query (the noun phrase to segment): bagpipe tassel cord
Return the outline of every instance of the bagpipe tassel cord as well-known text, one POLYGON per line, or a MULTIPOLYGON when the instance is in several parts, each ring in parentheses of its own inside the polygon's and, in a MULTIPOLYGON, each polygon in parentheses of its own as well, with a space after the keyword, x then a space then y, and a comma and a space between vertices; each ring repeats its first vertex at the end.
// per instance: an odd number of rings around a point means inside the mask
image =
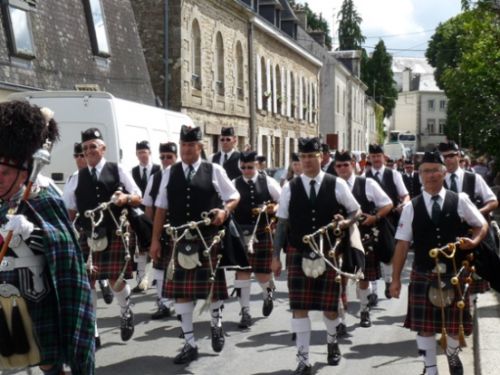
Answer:
POLYGON ((30 350, 30 345, 27 336, 22 317, 16 300, 14 297, 12 312, 12 335, 15 353, 18 354, 27 354, 30 350))
POLYGON ((11 356, 14 352, 12 345, 12 337, 8 325, 6 316, 4 310, 0 303, 0 354, 5 357, 11 356))
MULTIPOLYGON (((447 346, 447 332, 445 326, 445 309, 444 304, 443 293, 441 288, 438 288, 439 290, 441 310, 441 315, 442 333, 441 337, 439 341, 441 346, 443 350, 446 350, 447 346)), ((441 280, 441 278, 439 270, 440 270, 438 262, 438 257, 436 257, 435 260, 437 273, 438 283, 439 286, 442 285, 441 280)))

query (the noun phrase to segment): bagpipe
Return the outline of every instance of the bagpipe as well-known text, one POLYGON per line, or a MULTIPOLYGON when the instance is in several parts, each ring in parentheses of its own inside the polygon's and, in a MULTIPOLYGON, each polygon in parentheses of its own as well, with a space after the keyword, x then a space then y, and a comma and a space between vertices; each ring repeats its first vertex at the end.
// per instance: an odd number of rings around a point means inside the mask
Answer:
POLYGON ((254 252, 253 244, 259 242, 256 236, 260 223, 262 216, 265 218, 265 231, 269 236, 271 245, 273 243, 273 239, 272 226, 275 222, 277 218, 269 216, 268 209, 274 206, 273 202, 267 201, 269 202, 265 202, 259 207, 252 209, 252 213, 256 218, 256 222, 253 229, 251 236, 247 240, 245 237, 248 253, 253 254, 254 252))
POLYGON ((197 221, 193 221, 177 226, 173 226, 169 224, 164 225, 164 229, 171 239, 173 244, 171 257, 167 269, 167 279, 172 281, 175 270, 175 258, 183 269, 191 270, 202 265, 199 257, 201 253, 208 261, 210 271, 210 275, 208 281, 210 284, 210 291, 201 310, 202 311, 209 307, 212 299, 215 280, 217 272, 220 268, 223 255, 217 253, 215 266, 212 261, 212 251, 215 245, 219 244, 225 236, 225 229, 219 230, 209 241, 199 228, 211 225, 214 216, 214 212, 201 212, 201 220, 197 221), (199 248, 199 242, 191 241, 196 238, 200 240, 203 248, 199 248))
POLYGON ((474 260, 474 254, 471 252, 466 255, 466 259, 462 260, 460 268, 458 268, 456 256, 458 247, 463 244, 463 240, 457 239, 457 242, 449 243, 439 248, 434 248, 429 251, 429 256, 435 260, 435 267, 434 271, 437 275, 437 285, 430 285, 428 293, 428 298, 433 305, 440 308, 441 312, 442 333, 440 340, 440 345, 445 350, 447 346, 447 334, 445 326, 445 307, 450 306, 456 299, 456 306, 459 310, 459 342, 462 347, 466 346, 463 323, 463 315, 466 303, 467 294, 473 282, 472 276, 475 271, 474 260), (442 268, 439 262, 440 257, 451 261, 453 270, 452 277, 448 280, 443 280, 441 273, 446 272, 442 268))
POLYGON ((359 217, 358 222, 361 234, 361 238, 365 251, 374 251, 378 260, 384 263, 391 263, 395 245, 395 228, 391 222, 385 217, 379 219, 375 225, 368 227, 360 224, 367 218, 364 214, 359 217))
POLYGON ((304 244, 308 245, 311 251, 307 256, 303 256, 302 263, 302 267, 303 271, 306 276, 316 278, 323 274, 328 266, 334 270, 337 274, 336 281, 340 282, 341 276, 358 281, 364 278, 364 253, 358 228, 354 223, 347 228, 341 228, 339 219, 333 219, 330 223, 309 234, 303 236, 302 240, 304 244), (349 259, 349 267, 345 266, 343 261, 349 259), (325 239, 326 241, 326 253, 325 250, 325 239), (340 246, 344 242, 345 246, 340 246), (358 254, 352 254, 353 251, 358 254), (349 238, 346 237, 348 233, 349 238))
POLYGON ((120 238, 124 249, 124 265, 115 284, 123 281, 126 270, 131 259, 130 248, 129 250, 130 240, 130 224, 128 220, 128 211, 126 207, 122 209, 119 217, 117 220, 111 206, 115 205, 118 197, 116 193, 115 193, 108 202, 101 202, 96 208, 84 211, 84 216, 90 220, 91 224, 91 230, 90 237, 87 237, 87 243, 90 249, 86 264, 89 271, 92 272, 96 270, 93 264, 92 256, 93 252, 99 252, 105 250, 108 246, 108 240, 107 235, 102 235, 99 230, 105 216, 105 213, 108 212, 115 226, 115 235, 120 238))

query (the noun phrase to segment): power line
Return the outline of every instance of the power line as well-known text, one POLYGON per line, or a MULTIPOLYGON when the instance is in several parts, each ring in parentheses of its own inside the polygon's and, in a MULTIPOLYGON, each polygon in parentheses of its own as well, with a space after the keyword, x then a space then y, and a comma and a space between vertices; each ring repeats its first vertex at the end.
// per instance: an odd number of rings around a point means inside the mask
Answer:
POLYGON ((416 32, 402 33, 398 34, 394 34, 375 36, 365 36, 365 39, 382 38, 386 38, 403 36, 410 35, 420 34, 427 33, 435 31, 435 29, 430 29, 428 30, 427 30, 416 32))
MULTIPOLYGON (((418 52, 424 52, 427 50, 425 49, 410 49, 394 48, 390 48, 386 47, 386 50, 397 51, 401 51, 418 52)), ((377 47, 373 46, 368 46, 364 45, 366 46, 361 46, 364 48, 374 49, 377 47)))

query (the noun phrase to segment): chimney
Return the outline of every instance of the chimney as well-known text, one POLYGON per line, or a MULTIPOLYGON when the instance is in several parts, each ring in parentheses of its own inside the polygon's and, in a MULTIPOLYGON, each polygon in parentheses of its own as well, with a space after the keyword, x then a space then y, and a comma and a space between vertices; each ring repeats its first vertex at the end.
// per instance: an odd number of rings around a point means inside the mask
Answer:
POLYGON ((411 91, 411 90, 412 70, 409 68, 407 67, 403 70, 402 75, 402 92, 407 92, 411 91))
POLYGON ((309 32, 309 35, 318 43, 322 46, 325 47, 326 43, 326 36, 324 31, 320 30, 316 30, 309 32))
POLYGON ((298 8, 294 10, 295 16, 296 16, 298 20, 298 24, 305 30, 307 30, 308 25, 307 24, 307 14, 305 10, 306 9, 300 9, 298 8))

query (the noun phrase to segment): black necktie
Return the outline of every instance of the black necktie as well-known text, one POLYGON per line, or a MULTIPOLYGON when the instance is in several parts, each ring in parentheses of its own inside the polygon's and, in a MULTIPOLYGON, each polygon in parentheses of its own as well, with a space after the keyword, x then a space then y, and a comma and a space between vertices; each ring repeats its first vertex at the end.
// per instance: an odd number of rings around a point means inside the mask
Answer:
POLYGON ((450 190, 456 193, 458 193, 458 190, 456 181, 457 175, 454 173, 452 173, 450 177, 450 190))
POLYGON ((227 162, 228 158, 228 154, 226 153, 225 152, 223 160, 223 164, 225 164, 227 162))
POLYGON ((380 182, 379 175, 380 177, 380 172, 377 171, 375 174, 375 178, 380 182))
POLYGON ((144 189, 146 187, 147 183, 147 168, 143 168, 143 173, 141 179, 141 183, 144 189))
POLYGON ((98 179, 97 176, 96 169, 94 166, 91 170, 91 176, 93 183, 97 183, 98 179))
POLYGON ((309 199, 312 205, 313 204, 314 204, 316 200, 317 196, 316 194, 315 187, 316 182, 315 180, 311 180, 310 183, 310 192, 309 199))
POLYGON ((186 178, 188 183, 190 183, 191 180, 194 174, 194 167, 191 165, 189 165, 188 169, 187 178, 186 178))
POLYGON ((431 214, 432 221, 433 221, 435 225, 439 225, 441 210, 440 206, 438 202, 439 198, 440 198, 439 195, 437 195, 430 198, 434 201, 432 205, 431 214))

